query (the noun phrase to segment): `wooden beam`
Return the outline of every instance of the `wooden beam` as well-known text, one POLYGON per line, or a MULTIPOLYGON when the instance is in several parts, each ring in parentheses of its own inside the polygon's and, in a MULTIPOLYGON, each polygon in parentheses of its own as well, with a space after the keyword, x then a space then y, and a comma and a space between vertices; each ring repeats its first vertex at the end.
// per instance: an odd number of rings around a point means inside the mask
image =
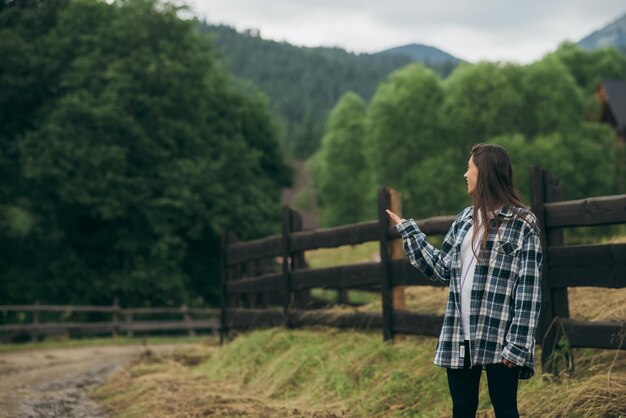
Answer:
POLYGON ((226 290, 227 294, 238 294, 252 292, 261 292, 282 291, 285 285, 284 280, 284 276, 282 272, 271 273, 256 277, 248 278, 244 278, 226 282, 226 290))
POLYGON ((580 348, 622 349, 625 347, 626 327, 626 322, 588 321, 581 321, 569 319, 562 319, 560 322, 571 347, 580 348))
POLYGON ((363 263, 361 264, 340 266, 316 269, 306 269, 296 270, 292 272, 292 285, 293 289, 327 288, 334 288, 341 289, 362 287, 380 284, 381 272, 380 263, 363 263))
POLYGON ((320 229, 313 231, 298 232, 291 234, 291 251, 301 251, 322 248, 332 248, 347 245, 353 245, 376 240, 378 236, 377 223, 375 220, 332 228, 320 229))
POLYGON ((225 320, 226 326, 230 329, 245 329, 243 330, 261 328, 276 327, 284 325, 284 318, 283 311, 266 309, 229 309, 226 311, 225 320))
POLYGON ((272 236, 266 238, 255 240, 240 242, 228 245, 227 250, 227 265, 230 266, 243 263, 252 260, 273 257, 277 257, 282 255, 282 236, 272 236))
POLYGON ((394 331, 405 334, 420 335, 438 337, 440 333, 443 322, 443 316, 441 315, 426 313, 412 312, 404 310, 394 310, 393 317, 394 331))
POLYGON ((605 225, 622 223, 626 222, 626 194, 610 196, 594 197, 585 199, 551 203, 545 203, 546 221, 547 228, 587 226, 605 225))
POLYGON ((588 245, 553 247, 548 248, 550 276, 550 287, 556 288, 590 286, 608 288, 626 288, 626 244, 603 244, 601 245, 588 245))
POLYGON ((292 312, 292 319, 294 326, 320 326, 318 325, 347 329, 358 329, 362 330, 375 329, 380 329, 382 325, 382 316, 380 312, 354 312, 348 313, 326 312, 315 310, 311 311, 297 310, 292 312))
POLYGON ((397 286, 424 286, 443 287, 447 287, 447 285, 440 282, 434 281, 428 278, 419 270, 410 264, 409 260, 405 258, 404 259, 391 261, 392 278, 392 285, 397 286))

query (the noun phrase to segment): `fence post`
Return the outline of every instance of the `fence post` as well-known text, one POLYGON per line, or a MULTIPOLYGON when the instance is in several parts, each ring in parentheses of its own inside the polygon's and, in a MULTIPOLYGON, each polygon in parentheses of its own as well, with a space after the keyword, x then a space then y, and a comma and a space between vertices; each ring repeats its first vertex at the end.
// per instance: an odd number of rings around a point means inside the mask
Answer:
POLYGON ((125 320, 126 326, 127 324, 126 336, 129 337, 133 337, 134 333, 131 327, 133 319, 133 314, 130 312, 125 312, 124 314, 125 320))
POLYGON ((286 205, 282 207, 281 216, 282 248, 282 264, 283 286, 284 295, 283 310, 284 318, 286 326, 290 328, 290 313, 292 302, 291 275, 290 257, 290 235, 292 223, 292 210, 286 205))
MULTIPOLYGON (((295 299, 295 307, 298 309, 305 309, 310 296, 310 289, 296 290, 294 295, 295 299)), ((290 232, 299 232, 304 230, 303 225, 303 219, 301 214, 297 211, 291 209, 291 227, 290 232)), ((300 251, 292 254, 292 269, 302 269, 307 267, 304 251, 300 251)))
POLYGON ((192 326, 191 319, 189 312, 189 309, 187 304, 182 304, 181 309, 183 313, 183 319, 186 324, 189 337, 190 336, 196 336, 195 331, 192 326))
POLYGON ((390 209, 400 216, 400 197, 398 192, 390 188, 380 188, 378 196, 378 215, 379 231, 381 280, 382 318, 383 337, 385 341, 393 340, 394 336, 393 327, 393 311, 395 307, 400 309, 404 307, 404 287, 398 287, 395 291, 392 284, 391 263, 392 257, 397 257, 398 253, 397 249, 391 250, 392 246, 389 240, 388 234, 390 222, 386 209, 390 209))
POLYGON ((31 342, 37 342, 38 340, 38 329, 37 325, 39 324, 39 308, 40 302, 38 299, 35 304, 35 309, 33 312, 33 327, 31 333, 31 342))
POLYGON ((117 338, 119 325, 118 320, 119 320, 118 316, 120 309, 119 303, 119 299, 116 297, 113 302, 112 324, 112 338, 117 338))
POLYGON ((558 179, 548 173, 539 166, 534 166, 531 170, 531 208, 538 219, 539 223, 543 254, 542 286, 542 303, 541 314, 536 334, 536 340, 541 342, 542 352, 541 360, 543 371, 550 373, 554 372, 554 365, 551 361, 557 341, 558 331, 558 317, 563 313, 568 317, 567 298, 567 289, 552 289, 551 284, 550 259, 548 250, 550 246, 563 244, 563 236, 562 231, 550 231, 546 225, 545 203, 559 198, 558 179), (556 302, 560 305, 558 309, 554 306, 556 302))
POLYGON ((221 280, 220 293, 221 299, 220 314, 220 325, 219 330, 220 340, 220 344, 223 344, 228 335, 228 331, 226 325, 227 305, 228 301, 227 294, 227 261, 228 231, 223 231, 221 236, 220 255, 220 276, 221 280))
MULTIPOLYGON (((561 318, 569 318, 569 313, 568 292, 565 286, 560 288, 553 288, 551 292, 552 301, 552 305, 554 316, 561 318)), ((559 178, 544 170, 543 171, 545 198, 545 202, 549 203, 561 201, 561 194, 559 178)), ((546 245, 551 246, 564 246, 564 236, 562 228, 546 228, 546 245)))

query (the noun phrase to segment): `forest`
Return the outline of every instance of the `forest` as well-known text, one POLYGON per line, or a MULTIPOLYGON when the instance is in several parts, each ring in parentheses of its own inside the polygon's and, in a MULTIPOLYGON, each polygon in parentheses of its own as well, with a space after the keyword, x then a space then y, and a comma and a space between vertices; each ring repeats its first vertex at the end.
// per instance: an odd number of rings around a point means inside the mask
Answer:
POLYGON ((270 114, 265 96, 240 92, 233 78, 221 69, 213 44, 197 30, 197 21, 180 19, 178 6, 154 0, 136 0, 108 2, 87 0, 0 1, 0 258, 0 303, 110 304, 115 297, 125 306, 188 304, 195 305, 218 303, 220 231, 228 227, 245 239, 277 231, 281 188, 290 183, 290 172, 277 141, 277 124, 270 114))
POLYGON ((626 79, 626 56, 617 50, 609 48, 588 52, 571 43, 564 43, 540 60, 527 65, 497 62, 464 63, 460 65, 445 80, 423 66, 412 64, 392 73, 379 85, 370 101, 352 91, 344 94, 329 115, 319 149, 308 164, 315 183, 322 225, 330 226, 376 218, 375 194, 378 187, 391 186, 403 192, 404 214, 418 219, 444 214, 452 214, 471 204, 465 190, 463 176, 472 144, 497 143, 507 148, 513 161, 517 186, 529 205, 529 168, 539 165, 561 178, 564 199, 576 199, 591 196, 626 193, 626 146, 611 126, 600 121, 602 110, 596 92, 597 83, 605 79, 626 79))
MULTIPOLYGON (((598 122, 599 106, 594 94, 597 83, 604 78, 626 79, 626 57, 613 48, 588 53, 569 43, 533 64, 521 65, 495 62, 467 63, 437 71, 401 58, 362 57, 331 49, 305 49, 284 55, 283 67, 295 69, 270 84, 284 92, 285 111, 296 112, 291 126, 277 112, 275 99, 242 75, 246 71, 267 74, 261 57, 256 65, 243 68, 222 52, 227 34, 215 35, 194 18, 182 18, 184 7, 157 0, 1 0, 0 11, 0 303, 108 304, 117 298, 122 306, 173 305, 216 305, 219 300, 220 234, 228 228, 245 240, 279 232, 281 190, 291 184, 290 158, 312 156, 307 164, 314 178, 322 223, 329 226, 375 218, 375 190, 382 185, 398 188, 404 196, 404 213, 416 218, 453 213, 468 204, 462 177, 472 143, 497 142, 511 150, 520 186, 527 184, 527 167, 538 163, 561 177, 565 198, 626 192, 626 150, 610 126, 598 122), (286 77, 316 61, 301 61, 302 54, 325 57, 326 66, 315 67, 316 75, 297 80, 286 77)), ((251 34, 247 40, 262 56, 277 60, 282 52, 264 52, 258 38, 251 34)), ((283 52, 296 47, 276 44, 283 52)))

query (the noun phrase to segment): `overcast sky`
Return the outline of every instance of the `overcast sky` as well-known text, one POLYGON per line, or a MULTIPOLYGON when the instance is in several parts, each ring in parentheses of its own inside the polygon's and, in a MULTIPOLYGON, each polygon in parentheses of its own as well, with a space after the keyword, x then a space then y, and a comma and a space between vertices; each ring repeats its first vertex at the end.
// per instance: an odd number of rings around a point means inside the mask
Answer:
POLYGON ((467 61, 494 60, 528 63, 541 58, 544 54, 553 50, 564 40, 578 41, 585 36, 626 14, 626 2, 622 0, 443 0, 435 1, 399 0, 189 0, 197 15, 213 24, 226 24, 240 30, 259 29, 263 38, 305 46, 337 46, 356 53, 366 52, 370 53, 411 43, 419 43, 436 47, 467 61))

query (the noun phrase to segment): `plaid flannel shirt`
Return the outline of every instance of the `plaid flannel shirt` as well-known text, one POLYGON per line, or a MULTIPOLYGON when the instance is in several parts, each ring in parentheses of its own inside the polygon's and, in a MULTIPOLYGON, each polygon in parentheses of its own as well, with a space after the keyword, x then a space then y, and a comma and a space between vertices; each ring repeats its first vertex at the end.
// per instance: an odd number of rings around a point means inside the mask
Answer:
POLYGON ((403 239, 404 249, 412 265, 418 268, 429 278, 449 285, 448 301, 434 361, 436 365, 448 368, 463 368, 464 359, 460 355, 464 340, 469 340, 472 366, 502 363, 504 358, 519 366, 521 380, 529 378, 534 374, 533 363, 535 340, 534 336, 540 312, 542 252, 535 215, 525 209, 515 208, 526 220, 519 217, 510 209, 502 208, 496 215, 501 223, 499 229, 490 228, 485 249, 481 251, 476 267, 471 295, 470 322, 470 335, 464 337, 460 311, 461 243, 473 223, 473 207, 468 207, 458 215, 446 236, 440 250, 429 244, 413 219, 407 220, 395 226, 403 239), (483 257, 482 251, 486 251, 489 257, 483 257))

